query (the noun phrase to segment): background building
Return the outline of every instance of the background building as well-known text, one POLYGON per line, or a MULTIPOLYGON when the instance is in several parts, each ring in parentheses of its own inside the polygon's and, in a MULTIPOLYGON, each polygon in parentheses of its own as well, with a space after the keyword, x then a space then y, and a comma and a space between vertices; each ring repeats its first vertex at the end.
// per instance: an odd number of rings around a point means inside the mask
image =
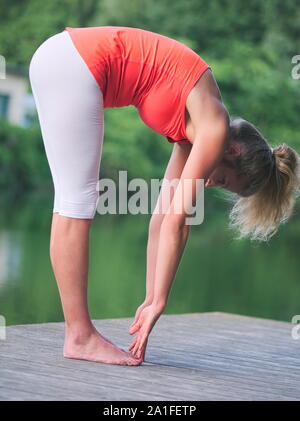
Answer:
POLYGON ((32 124, 35 107, 33 96, 28 93, 28 68, 18 65, 18 66, 7 64, 5 71, 3 74, 6 77, 0 79, 0 118, 6 120, 12 124, 24 127, 28 127, 32 124))

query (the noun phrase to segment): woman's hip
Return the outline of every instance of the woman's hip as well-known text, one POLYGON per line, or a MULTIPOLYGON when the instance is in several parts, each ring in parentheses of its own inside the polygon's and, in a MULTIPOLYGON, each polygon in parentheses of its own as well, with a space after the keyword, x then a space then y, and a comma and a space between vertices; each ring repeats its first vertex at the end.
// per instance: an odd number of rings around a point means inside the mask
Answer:
POLYGON ((70 90, 77 90, 88 95, 96 95, 101 91, 94 77, 73 43, 70 36, 66 30, 47 38, 35 51, 31 59, 29 67, 29 76, 31 85, 35 91, 40 90, 44 95, 47 93, 61 93, 62 96, 68 94, 70 90))

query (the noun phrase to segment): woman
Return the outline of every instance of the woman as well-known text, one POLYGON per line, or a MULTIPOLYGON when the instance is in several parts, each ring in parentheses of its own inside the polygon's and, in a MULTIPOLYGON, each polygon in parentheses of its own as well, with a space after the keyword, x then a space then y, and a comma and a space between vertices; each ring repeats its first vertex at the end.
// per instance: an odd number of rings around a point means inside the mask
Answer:
MULTIPOLYGON (((164 36, 136 28, 106 26, 102 27, 76 28, 67 27, 41 44, 31 59, 29 72, 32 89, 36 103, 45 149, 53 179, 55 191, 50 246, 50 255, 62 302, 66 332, 63 356, 112 364, 139 365, 144 359, 148 337, 155 323, 165 308, 172 283, 189 234, 189 226, 185 222, 186 212, 196 199, 195 179, 204 179, 206 187, 220 186, 234 193, 238 198, 230 214, 231 224, 239 229, 242 236, 249 235, 256 239, 268 239, 291 213, 299 184, 299 166, 297 153, 285 144, 272 150, 257 129, 245 120, 239 119, 230 120, 211 69, 199 55, 181 43, 164 36), (89 230, 96 211, 98 195, 97 189, 103 138, 103 108, 127 106, 131 104, 135 106, 144 122, 174 145, 164 178, 168 180, 179 179, 179 183, 173 195, 167 213, 154 212, 150 220, 147 254, 146 298, 138 309, 129 332, 136 335, 127 351, 117 347, 95 329, 90 319, 87 303, 88 254, 89 230), (188 179, 194 180, 193 188, 181 198, 180 187, 188 179)), ((162 187, 157 205, 161 204, 166 182, 162 187)))

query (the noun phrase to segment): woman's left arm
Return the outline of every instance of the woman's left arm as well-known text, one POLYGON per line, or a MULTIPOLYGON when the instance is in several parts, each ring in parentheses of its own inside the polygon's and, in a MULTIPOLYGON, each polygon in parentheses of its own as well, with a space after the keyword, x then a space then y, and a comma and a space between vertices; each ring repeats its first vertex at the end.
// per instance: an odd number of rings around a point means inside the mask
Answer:
POLYGON ((161 227, 157 256, 154 286, 154 294, 152 304, 142 311, 138 321, 130 333, 140 332, 131 344, 132 354, 142 355, 147 342, 148 336, 157 320, 167 304, 169 293, 188 237, 189 227, 185 222, 190 209, 196 204, 198 189, 197 180, 202 179, 206 180, 222 158, 227 145, 229 121, 228 113, 222 103, 217 98, 211 97, 203 98, 203 107, 200 121, 198 124, 195 113, 199 109, 194 107, 194 113, 189 110, 194 123, 194 139, 192 148, 183 170, 172 201, 168 211, 163 220, 161 227), (191 188, 184 189, 185 182, 190 179, 191 188))

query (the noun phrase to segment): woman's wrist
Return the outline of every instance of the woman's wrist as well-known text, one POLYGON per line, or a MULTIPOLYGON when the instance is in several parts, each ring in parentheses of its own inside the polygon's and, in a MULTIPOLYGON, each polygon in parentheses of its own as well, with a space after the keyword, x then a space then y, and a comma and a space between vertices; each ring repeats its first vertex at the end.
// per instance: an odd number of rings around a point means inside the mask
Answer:
POLYGON ((159 298, 154 297, 151 304, 155 309, 155 310, 159 312, 163 312, 167 304, 166 300, 159 298))
POLYGON ((153 295, 149 296, 151 295, 147 296, 147 294, 144 300, 144 304, 151 305, 153 301, 153 295))
POLYGON ((145 305, 151 305, 157 309, 160 310, 160 309, 163 311, 167 304, 167 299, 166 299, 162 297, 156 297, 155 294, 147 294, 147 292, 143 303, 145 305))

